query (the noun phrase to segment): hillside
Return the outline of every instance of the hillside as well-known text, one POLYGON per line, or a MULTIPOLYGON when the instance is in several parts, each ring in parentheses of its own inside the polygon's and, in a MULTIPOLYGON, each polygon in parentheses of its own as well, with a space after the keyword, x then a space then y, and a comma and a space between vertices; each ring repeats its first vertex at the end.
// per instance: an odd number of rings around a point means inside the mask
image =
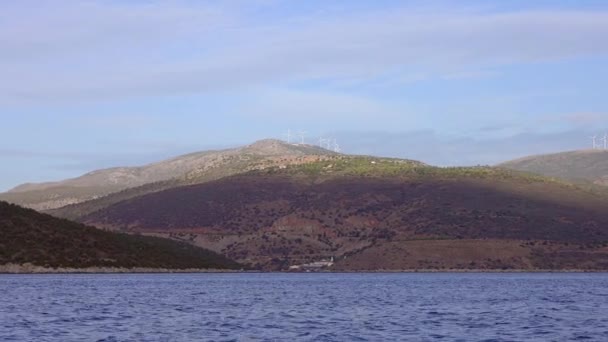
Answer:
MULTIPOLYGON (((18 186, 7 193, 0 194, 0 199, 34 209, 46 211, 97 199, 132 188, 140 188, 133 192, 135 195, 169 188, 177 185, 192 184, 233 174, 281 164, 302 162, 306 158, 317 158, 333 154, 333 152, 309 145, 295 145, 276 140, 263 140, 247 146, 226 150, 198 152, 139 167, 127 167, 106 169, 90 172, 80 177, 63 181, 37 184, 26 184, 18 186)), ((133 197, 128 194, 120 194, 118 200, 133 197)), ((112 199, 103 199, 101 203, 115 203, 112 199)))
POLYGON ((499 167, 522 171, 535 173, 546 176, 558 178, 574 182, 585 183, 589 182, 600 185, 608 185, 608 151, 604 150, 585 150, 581 151, 575 151, 552 154, 532 156, 511 161, 500 164, 499 167))
POLYGON ((216 253, 189 245, 165 239, 116 233, 104 231, 47 215, 0 201, 0 265, 13 264, 30 264, 46 267, 80 268, 97 267, 181 269, 197 268, 230 269, 241 268, 238 264, 216 253))
POLYGON ((46 211, 54 216, 75 220, 79 220, 87 215, 117 203, 143 195, 177 187, 203 183, 246 172, 275 167, 285 167, 289 165, 297 165, 329 159, 337 155, 329 151, 307 146, 289 145, 285 143, 271 140, 266 140, 250 145, 255 147, 276 145, 281 149, 279 154, 274 155, 270 153, 260 154, 243 153, 223 158, 222 162, 212 166, 203 166, 192 170, 182 177, 175 178, 166 181, 151 183, 114 193, 98 198, 46 211))
POLYGON ((608 269, 608 198, 582 190, 570 184, 528 174, 493 168, 437 168, 410 161, 387 159, 339 156, 321 162, 255 171, 201 184, 170 189, 130 199, 83 217, 84 222, 106 228, 173 238, 214 250, 240 262, 267 269, 279 269, 335 257, 334 270, 418 269, 482 268, 553 269, 575 268, 608 269))

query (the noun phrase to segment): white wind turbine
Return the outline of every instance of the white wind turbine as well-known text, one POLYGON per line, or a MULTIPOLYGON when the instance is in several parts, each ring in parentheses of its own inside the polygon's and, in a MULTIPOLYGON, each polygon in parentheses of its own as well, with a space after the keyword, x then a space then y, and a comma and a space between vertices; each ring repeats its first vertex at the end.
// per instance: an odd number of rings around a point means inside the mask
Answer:
POLYGON ((305 144, 305 135, 308 133, 305 131, 301 131, 300 130, 299 135, 301 139, 301 144, 305 144))
POLYGON ((608 134, 605 134, 600 140, 602 143, 603 141, 603 149, 608 149, 608 134))
POLYGON ((320 137, 319 140, 319 145, 322 149, 323 148, 330 150, 331 148, 330 143, 331 145, 331 139, 327 138, 324 138, 320 137))
POLYGON ((339 153, 341 152, 340 146, 338 144, 336 139, 334 139, 333 146, 333 148, 334 152, 339 153))
POLYGON ((596 149, 597 149, 597 142, 596 144, 597 135, 596 137, 595 135, 591 137, 592 141, 592 145, 593 147, 591 148, 596 149))
POLYGON ((282 134, 285 136, 286 136, 287 140, 287 143, 291 143, 291 138, 292 136, 290 128, 289 130, 288 128, 287 133, 282 134))

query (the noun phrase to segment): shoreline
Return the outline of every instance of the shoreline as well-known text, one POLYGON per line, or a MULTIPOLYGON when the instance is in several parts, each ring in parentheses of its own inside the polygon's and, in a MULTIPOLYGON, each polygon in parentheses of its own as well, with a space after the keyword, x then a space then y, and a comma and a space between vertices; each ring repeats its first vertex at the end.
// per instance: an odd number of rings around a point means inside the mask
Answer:
POLYGON ((246 270, 216 269, 177 269, 137 267, 133 268, 105 267, 69 268, 70 267, 51 268, 27 264, 20 265, 14 264, 8 264, 4 265, 0 265, 0 275, 5 274, 174 274, 197 273, 273 273, 296 274, 308 274, 315 273, 326 274, 330 273, 341 274, 372 273, 483 273, 608 273, 608 269, 604 270, 574 269, 511 269, 507 270, 501 269, 415 269, 393 270, 322 270, 310 272, 246 270))
MULTIPOLYGON (((502 269, 407 269, 403 270, 372 270, 350 271, 346 270, 338 271, 323 271, 318 273, 608 273, 608 269, 604 270, 582 269, 510 269, 506 270, 502 269)), ((301 273, 308 273, 306 272, 298 272, 301 273)))
POLYGON ((140 274, 138 273, 145 274, 166 274, 189 273, 229 273, 246 272, 246 271, 226 269, 179 269, 157 268, 136 267, 134 268, 108 267, 98 267, 76 268, 65 267, 53 268, 46 267, 29 264, 17 265, 19 264, 8 264, 4 265, 0 265, 0 275, 5 274, 140 274))

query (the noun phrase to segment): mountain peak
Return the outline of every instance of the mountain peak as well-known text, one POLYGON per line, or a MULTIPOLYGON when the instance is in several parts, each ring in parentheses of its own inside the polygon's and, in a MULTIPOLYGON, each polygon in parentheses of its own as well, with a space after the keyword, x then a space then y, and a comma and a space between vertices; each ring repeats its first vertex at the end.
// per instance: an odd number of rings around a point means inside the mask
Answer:
POLYGON ((269 155, 302 155, 307 154, 320 155, 333 154, 334 152, 314 145, 303 143, 305 144, 297 143, 288 143, 284 141, 276 139, 263 139, 241 148, 241 152, 269 155))
POLYGON ((186 177, 191 180, 194 175, 206 175, 214 169, 217 177, 234 172, 247 170, 261 159, 282 159, 294 162, 302 162, 302 157, 318 158, 320 156, 334 155, 334 152, 316 146, 305 144, 293 144, 275 139, 264 139, 242 147, 224 150, 203 151, 180 156, 150 164, 136 167, 117 167, 93 171, 76 178, 55 182, 22 185, 7 193, 0 194, 0 199, 39 210, 55 209, 60 207, 106 196, 129 188, 133 188, 148 184, 186 177))
POLYGON ((245 146, 244 148, 259 149, 276 148, 280 146, 285 146, 289 145, 289 144, 283 141, 276 139, 263 139, 261 140, 256 141, 253 143, 245 146))

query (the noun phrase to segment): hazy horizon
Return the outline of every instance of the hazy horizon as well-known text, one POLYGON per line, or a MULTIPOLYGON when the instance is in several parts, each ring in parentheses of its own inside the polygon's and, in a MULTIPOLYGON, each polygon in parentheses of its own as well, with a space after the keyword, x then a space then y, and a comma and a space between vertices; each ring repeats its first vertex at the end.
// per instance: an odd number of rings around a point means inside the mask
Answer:
POLYGON ((456 4, 446 1, 314 1, 304 2, 276 0, 234 1, 24 1, 0 4, 0 114, 4 122, 0 143, 0 192, 22 183, 61 180, 101 168, 139 165, 199 150, 244 145, 264 138, 282 138, 287 129, 306 131, 309 144, 321 136, 337 138, 343 152, 415 159, 435 165, 461 165, 492 164, 529 155, 591 148, 591 136, 608 132, 608 104, 604 92, 608 69, 608 3, 602 1, 508 1, 463 1, 456 4))

